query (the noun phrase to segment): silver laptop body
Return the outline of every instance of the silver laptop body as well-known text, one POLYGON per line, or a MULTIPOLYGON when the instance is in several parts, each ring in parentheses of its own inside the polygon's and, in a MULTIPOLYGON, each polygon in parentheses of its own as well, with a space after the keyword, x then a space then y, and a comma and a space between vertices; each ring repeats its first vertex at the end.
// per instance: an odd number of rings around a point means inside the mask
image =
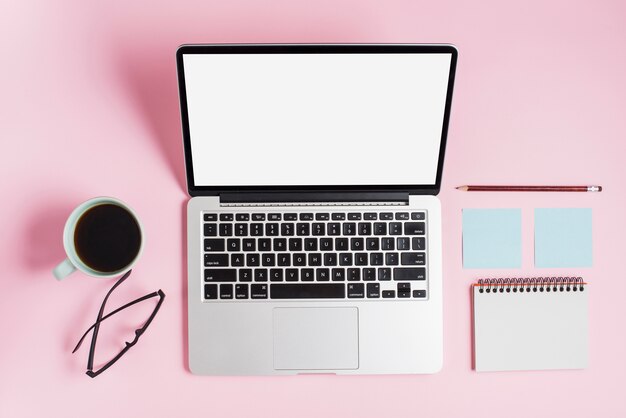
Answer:
POLYGON ((183 45, 176 51, 188 188, 191 197, 187 211, 189 369, 197 375, 282 375, 321 373, 354 374, 436 373, 442 366, 442 270, 440 188, 457 53, 450 45, 183 45))

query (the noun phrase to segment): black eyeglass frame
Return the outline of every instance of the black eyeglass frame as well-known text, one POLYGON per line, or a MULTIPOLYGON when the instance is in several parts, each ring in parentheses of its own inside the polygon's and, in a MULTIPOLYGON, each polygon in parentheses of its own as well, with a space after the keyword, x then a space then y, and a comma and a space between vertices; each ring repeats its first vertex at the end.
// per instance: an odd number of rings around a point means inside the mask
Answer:
POLYGON ((130 276, 132 270, 128 270, 111 288, 106 295, 102 303, 95 323, 88 328, 79 340, 72 353, 75 353, 80 347, 86 336, 93 330, 87 366, 86 374, 93 378, 105 371, 121 358, 131 347, 135 345, 151 323, 159 310, 164 300, 165 295, 161 289, 136 299, 120 307, 105 315, 104 310, 109 297, 114 290, 130 276), (95 350, 100 324, 105 320, 120 311, 138 303, 157 296, 159 300, 151 314, 141 327, 135 330, 133 340, 129 342, 125 342, 124 348, 115 356, 99 369, 94 372, 93 367, 95 354, 95 350))

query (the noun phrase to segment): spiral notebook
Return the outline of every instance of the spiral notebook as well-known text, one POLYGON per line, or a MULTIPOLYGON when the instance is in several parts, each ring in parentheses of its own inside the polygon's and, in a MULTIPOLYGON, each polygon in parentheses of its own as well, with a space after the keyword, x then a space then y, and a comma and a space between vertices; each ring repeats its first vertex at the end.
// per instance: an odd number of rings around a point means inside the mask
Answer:
POLYGON ((538 370, 555 369, 580 369, 588 367, 588 284, 580 278, 484 279, 473 285, 475 371, 487 371, 538 370))

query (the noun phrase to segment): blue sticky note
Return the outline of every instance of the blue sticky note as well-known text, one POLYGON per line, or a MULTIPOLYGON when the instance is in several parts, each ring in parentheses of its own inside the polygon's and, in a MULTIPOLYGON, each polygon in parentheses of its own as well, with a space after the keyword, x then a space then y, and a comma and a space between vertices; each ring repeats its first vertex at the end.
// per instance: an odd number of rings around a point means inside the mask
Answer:
POLYGON ((463 268, 521 268, 521 209, 463 209, 463 268))
POLYGON ((557 268, 570 267, 592 267, 592 210, 588 208, 537 208, 535 212, 535 267, 553 267, 557 268))

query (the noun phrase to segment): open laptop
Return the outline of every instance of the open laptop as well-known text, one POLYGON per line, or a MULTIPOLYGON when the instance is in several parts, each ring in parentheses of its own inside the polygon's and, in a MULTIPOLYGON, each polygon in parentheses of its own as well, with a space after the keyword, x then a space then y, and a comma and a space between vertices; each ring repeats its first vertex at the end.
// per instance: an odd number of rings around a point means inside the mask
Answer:
POLYGON ((457 53, 452 45, 303 45, 183 45, 176 51, 188 189, 188 297, 189 367, 193 373, 211 375, 276 375, 308 373, 367 374, 435 373, 442 367, 442 270, 440 188, 457 53))

